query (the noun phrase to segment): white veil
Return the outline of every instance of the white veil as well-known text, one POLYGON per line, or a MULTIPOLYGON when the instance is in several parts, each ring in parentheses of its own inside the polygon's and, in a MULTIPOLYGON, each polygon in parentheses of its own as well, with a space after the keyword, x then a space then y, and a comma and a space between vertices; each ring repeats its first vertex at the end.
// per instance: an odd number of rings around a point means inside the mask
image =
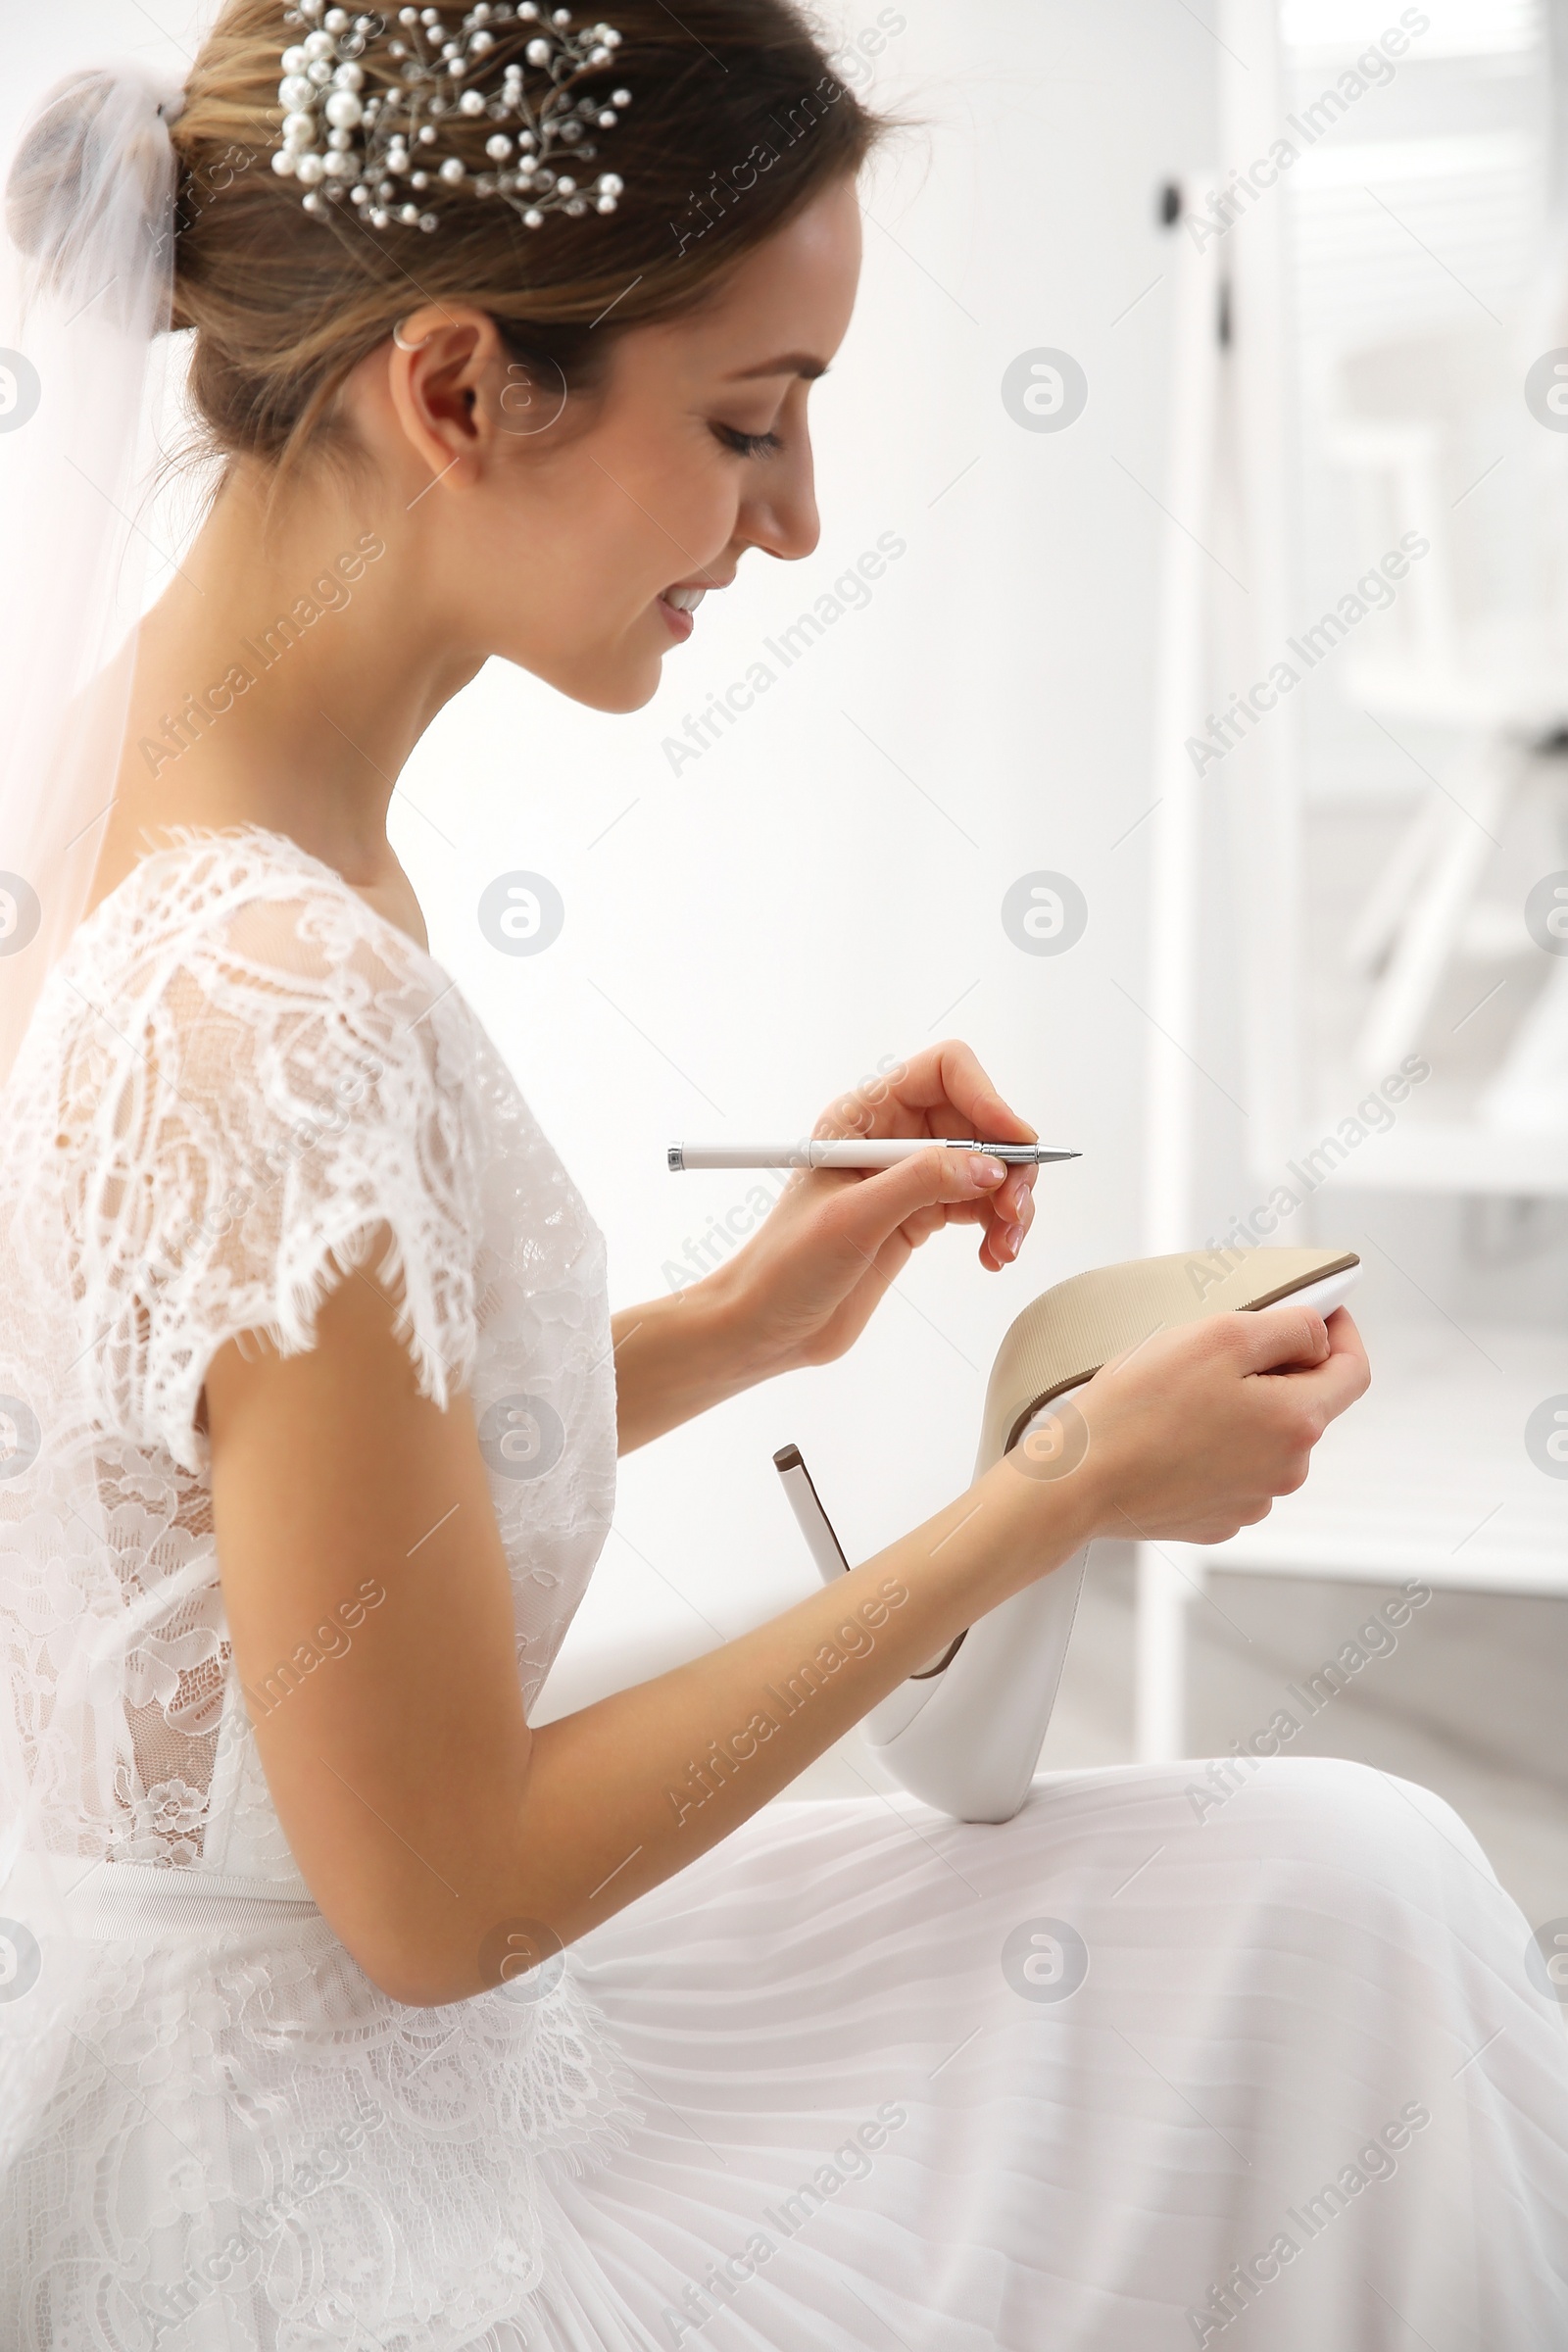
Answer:
POLYGON ((129 64, 79 72, 55 87, 24 126, 6 172, 5 237, 0 243, 0 1085, 5 1081, 46 974, 82 914, 115 785, 146 572, 143 504, 157 458, 155 431, 171 313, 177 174, 168 127, 183 104, 178 93, 129 64))
MULTIPOLYGON (((0 240, 0 1087, 7 1077, 46 975, 83 912, 117 773, 146 571, 141 509, 158 456, 154 427, 162 387, 172 280, 176 173, 168 128, 180 98, 129 66, 76 74, 53 90, 24 125, 6 172, 5 235, 0 240)), ((24 2143, 69 2048, 71 2002, 81 1960, 60 1901, 58 1862, 30 1847, 33 1806, 12 1693, 0 1693, 0 2172, 24 2143)), ((91 1643, 82 1642, 74 1671, 91 1672, 91 1643)))

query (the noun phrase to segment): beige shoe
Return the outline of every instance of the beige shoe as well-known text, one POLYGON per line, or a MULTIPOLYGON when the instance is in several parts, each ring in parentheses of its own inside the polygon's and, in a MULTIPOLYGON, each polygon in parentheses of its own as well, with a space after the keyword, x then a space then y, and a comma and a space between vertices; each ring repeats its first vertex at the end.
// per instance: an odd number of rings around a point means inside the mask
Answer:
POLYGON ((989 1383, 975 1472, 977 1478, 1017 1442, 1027 1422, 1051 1400, 1088 1380, 1108 1361, 1157 1333, 1226 1310, 1255 1310, 1296 1297, 1326 1314, 1342 1301, 1359 1274, 1359 1256, 1346 1250, 1261 1248, 1244 1251, 1192 1252, 1124 1262, 1071 1277, 1041 1296, 1014 1320, 999 1347, 989 1383))
MULTIPOLYGON (((1087 1425, 1055 1401, 1152 1334, 1217 1313, 1253 1310, 1294 1298, 1328 1315, 1360 1276, 1360 1259, 1346 1250, 1261 1248, 1253 1250, 1188 1253, 1123 1263, 1071 1278, 1039 1297, 1013 1321, 999 1347, 990 1379, 976 1462, 976 1479, 1015 1446, 1024 1446, 1031 1476, 1069 1477, 1087 1450, 1087 1425)), ((1004 1823, 1020 1809, 1028 1794, 1055 1698, 1088 1558, 1088 1547, 989 1612, 865 1717, 865 1737, 894 1776, 915 1796, 963 1822, 1004 1823)), ((824 1582, 848 1566, 797 1448, 790 1446, 774 1457, 824 1582)))

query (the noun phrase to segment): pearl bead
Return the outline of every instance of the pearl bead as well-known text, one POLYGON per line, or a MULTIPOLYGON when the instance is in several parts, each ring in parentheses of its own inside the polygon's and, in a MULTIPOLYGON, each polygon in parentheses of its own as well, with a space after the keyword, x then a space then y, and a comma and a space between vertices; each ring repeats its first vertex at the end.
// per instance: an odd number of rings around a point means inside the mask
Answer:
POLYGON ((537 228, 552 209, 574 215, 615 212, 625 183, 612 172, 586 180, 545 168, 558 142, 579 175, 594 152, 595 135, 613 127, 633 93, 576 97, 568 90, 546 91, 547 121, 540 131, 528 130, 523 63, 512 57, 499 85, 475 86, 497 41, 490 24, 538 28, 522 53, 528 67, 558 74, 582 65, 602 69, 622 43, 616 28, 583 17, 572 33, 573 9, 525 0, 495 6, 488 0, 470 0, 466 13, 446 6, 389 5, 385 14, 359 18, 326 0, 294 0, 284 22, 314 26, 282 52, 279 102, 284 123, 271 161, 274 172, 304 182, 307 208, 319 212, 353 180, 353 202, 376 227, 403 221, 432 232, 442 219, 401 199, 436 184, 512 197, 526 226, 537 228), (474 178, 460 156, 426 153, 441 142, 440 119, 448 112, 490 122, 483 149, 492 169, 474 178), (365 95, 368 74, 352 60, 363 52, 395 61, 396 87, 365 95), (412 44, 384 37, 395 9, 394 26, 415 27, 423 37, 412 44), (413 111, 427 118, 405 128, 392 127, 413 111), (428 169, 413 169, 415 151, 428 169))
POLYGON ((311 191, 306 194, 302 200, 303 208, 312 213, 319 213, 324 209, 322 200, 317 192, 311 191))

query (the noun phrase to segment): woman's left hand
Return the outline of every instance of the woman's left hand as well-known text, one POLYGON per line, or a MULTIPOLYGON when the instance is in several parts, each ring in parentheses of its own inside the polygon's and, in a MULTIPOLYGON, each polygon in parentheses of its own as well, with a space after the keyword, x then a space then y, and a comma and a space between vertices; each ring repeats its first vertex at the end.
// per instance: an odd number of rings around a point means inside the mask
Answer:
POLYGON ((726 1293, 730 1325, 753 1359, 755 1377, 832 1360, 848 1349, 916 1248, 948 1223, 980 1226, 980 1265, 997 1272, 1014 1260, 1033 1218, 1037 1166, 1011 1167, 980 1155, 942 1150, 943 1138, 1035 1143, 1038 1134, 1002 1100, 968 1046, 948 1040, 835 1102, 812 1129, 815 1138, 931 1137, 933 1148, 884 1171, 797 1170, 754 1238, 708 1281, 726 1293))

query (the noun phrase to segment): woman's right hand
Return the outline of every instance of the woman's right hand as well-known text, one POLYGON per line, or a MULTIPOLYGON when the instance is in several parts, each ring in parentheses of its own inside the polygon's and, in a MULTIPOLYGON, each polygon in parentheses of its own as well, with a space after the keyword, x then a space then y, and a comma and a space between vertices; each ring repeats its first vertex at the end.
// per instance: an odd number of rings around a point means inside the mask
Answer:
POLYGON ((1307 1475, 1312 1449, 1328 1424, 1363 1395, 1371 1378, 1365 1350, 1351 1317, 1342 1307, 1325 1321, 1313 1309, 1285 1302, 1269 1309, 1223 1314, 1157 1334, 1110 1363, 1064 1401, 1080 1414, 1089 1434, 1087 1450, 1066 1483, 1087 1482, 1083 1500, 1094 1535, 1214 1544, 1266 1517, 1276 1496, 1296 1492, 1307 1475))

